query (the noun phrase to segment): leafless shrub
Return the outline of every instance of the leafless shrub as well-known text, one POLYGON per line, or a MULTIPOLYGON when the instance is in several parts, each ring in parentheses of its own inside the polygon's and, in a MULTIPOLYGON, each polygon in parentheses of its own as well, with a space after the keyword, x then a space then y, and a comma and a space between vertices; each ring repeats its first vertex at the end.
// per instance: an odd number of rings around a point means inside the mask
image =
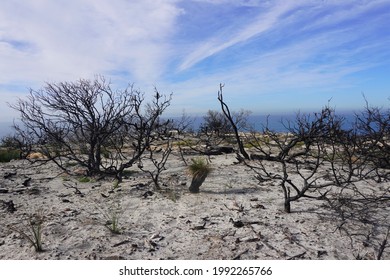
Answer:
MULTIPOLYGON (((184 111, 183 110, 181 117, 176 119, 173 119, 171 123, 171 127, 170 128, 172 132, 178 131, 177 132, 178 136, 182 135, 185 133, 190 134, 194 132, 193 130, 194 118, 190 116, 184 111)), ((169 135, 172 136, 174 135, 169 135)))
POLYGON ((148 156, 144 156, 139 162, 138 167, 143 171, 149 174, 151 178, 154 185, 155 189, 159 190, 161 189, 160 176, 163 171, 166 170, 165 166, 168 159, 172 151, 172 144, 170 140, 162 145, 157 146, 149 148, 148 152, 148 156), (150 161, 154 167, 151 168, 144 168, 144 161, 150 161))
POLYGON ((217 137, 221 138, 225 137, 225 135, 230 133, 232 132, 232 128, 229 122, 221 112, 213 110, 208 110, 205 116, 203 116, 203 122, 200 128, 201 132, 205 134, 212 134, 216 136, 217 137))
POLYGON ((143 108, 144 98, 139 96, 135 100, 134 111, 126 120, 126 134, 121 138, 121 142, 126 143, 130 143, 130 156, 124 154, 122 148, 118 149, 118 153, 122 155, 124 159, 116 166, 112 166, 119 180, 121 180, 121 176, 124 170, 132 166, 140 161, 143 154, 152 147, 154 143, 162 139, 162 136, 166 136, 169 131, 169 121, 162 121, 160 118, 162 114, 169 105, 172 97, 171 95, 167 97, 162 95, 155 88, 155 94, 151 102, 146 104, 143 108))
POLYGON ((365 160, 373 165, 376 172, 381 170, 383 172, 377 174, 379 180, 388 180, 390 172, 387 172, 390 168, 390 109, 385 110, 381 108, 370 106, 366 100, 366 105, 364 110, 356 114, 355 119, 355 123, 354 125, 359 136, 358 148, 361 155, 365 160))
MULTIPOLYGON (((19 155, 19 159, 23 159, 27 157, 32 151, 32 138, 27 135, 20 134, 18 133, 13 134, 15 135, 10 135, 6 136, 1 139, 1 146, 12 150, 18 151, 19 155)), ((15 128, 15 123, 14 126, 15 128)))
MULTIPOLYGON (((390 115, 388 110, 366 106, 364 111, 356 114, 354 122, 349 123, 342 117, 336 114, 334 109, 328 106, 324 107, 321 112, 312 114, 297 114, 293 121, 287 121, 283 122, 286 132, 281 133, 273 130, 267 124, 263 125, 263 130, 239 135, 237 142, 239 146, 245 144, 251 152, 248 159, 241 151, 241 160, 254 171, 260 184, 270 181, 277 182, 283 191, 284 205, 285 212, 291 213, 293 202, 304 199, 322 200, 321 206, 331 211, 330 216, 340 220, 338 229, 351 239, 351 247, 357 258, 381 259, 387 248, 390 222, 387 215, 390 199, 389 175, 390 141, 390 135, 389 131, 390 115)), ((228 106, 223 100, 221 87, 218 98, 222 106, 226 111, 227 118, 234 123, 234 119, 229 116, 228 106)))
POLYGON ((340 121, 336 118, 332 109, 326 107, 320 113, 313 116, 298 114, 296 118, 296 123, 292 124, 288 124, 289 133, 277 133, 266 127, 262 134, 253 133, 249 140, 256 153, 251 156, 252 161, 246 161, 247 165, 256 173, 256 178, 261 182, 269 180, 278 180, 284 195, 284 210, 289 213, 291 210, 291 203, 302 198, 323 199, 325 195, 329 192, 329 188, 336 185, 341 186, 350 182, 350 174, 338 171, 329 162, 327 156, 327 147, 328 137, 340 130, 340 121), (324 166, 332 170, 325 180, 320 168, 324 166), (270 167, 269 161, 273 163, 270 167))
POLYGON ((66 161, 76 162, 91 175, 102 173, 116 175, 119 179, 125 168, 129 167, 139 160, 141 156, 155 138, 154 133, 157 128, 163 126, 159 119, 165 108, 169 106, 171 98, 160 95, 156 89, 152 102, 146 103, 143 94, 131 85, 123 90, 113 90, 110 84, 102 77, 98 77, 93 80, 80 80, 76 82, 48 83, 41 91, 30 90, 30 94, 26 100, 19 99, 17 103, 10 106, 20 113, 22 126, 14 126, 18 134, 24 139, 32 139, 33 147, 35 151, 42 153, 45 157, 44 161, 53 161, 61 168, 69 172, 73 171, 67 168, 66 161))

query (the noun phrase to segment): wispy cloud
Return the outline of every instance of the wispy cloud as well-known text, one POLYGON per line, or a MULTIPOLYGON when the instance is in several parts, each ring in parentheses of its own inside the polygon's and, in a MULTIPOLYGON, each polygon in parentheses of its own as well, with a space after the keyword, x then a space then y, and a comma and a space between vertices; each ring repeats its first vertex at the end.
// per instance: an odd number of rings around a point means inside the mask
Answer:
POLYGON ((195 49, 186 57, 179 67, 180 71, 188 69, 198 62, 226 49, 236 44, 244 42, 274 27, 274 26, 280 17, 289 10, 298 6, 300 2, 287 1, 282 2, 278 2, 279 4, 272 7, 267 7, 267 12, 262 13, 258 16, 248 25, 242 28, 241 26, 238 28, 234 26, 234 21, 227 26, 228 29, 232 29, 234 30, 228 33, 234 33, 227 37, 228 32, 223 31, 223 36, 219 36, 210 39, 197 45, 195 49))

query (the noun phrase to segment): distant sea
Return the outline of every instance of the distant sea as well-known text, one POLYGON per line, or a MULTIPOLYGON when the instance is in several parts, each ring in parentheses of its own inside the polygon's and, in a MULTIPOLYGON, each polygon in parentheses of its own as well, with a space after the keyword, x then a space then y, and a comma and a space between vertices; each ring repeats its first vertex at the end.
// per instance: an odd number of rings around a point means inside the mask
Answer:
MULTIPOLYGON (((295 114, 275 115, 270 115, 252 115, 248 117, 248 124, 257 130, 261 131, 268 121, 268 127, 273 130, 277 132, 287 132, 288 130, 285 125, 289 122, 293 122, 297 116, 295 114)), ((13 135, 12 122, 0 122, 0 139, 7 135, 13 135)), ((203 117, 193 117, 192 128, 195 131, 197 131, 203 122, 203 117)), ((353 113, 338 114, 345 118, 347 127, 350 121, 352 121, 354 116, 353 113)))
MULTIPOLYGON (((274 131, 279 132, 288 132, 288 128, 289 122, 293 126, 296 119, 296 114, 277 114, 273 115, 271 114, 269 115, 250 115, 247 120, 248 125, 258 131, 262 131, 265 126, 274 131)), ((345 118, 345 128, 349 128, 351 124, 354 119, 354 115, 353 112, 343 113, 337 113, 336 111, 337 116, 345 118)), ((193 122, 192 129, 197 131, 204 121, 203 117, 193 117, 193 122)))
MULTIPOLYGON (((252 115, 248 117, 247 121, 248 125, 252 127, 256 130, 262 130, 264 126, 268 123, 269 128, 278 132, 286 132, 287 130, 283 123, 290 120, 291 121, 293 120, 295 116, 293 115, 269 115, 271 116, 263 115, 252 115)), ((204 121, 203 117, 193 117, 193 122, 192 129, 197 131, 204 121)))

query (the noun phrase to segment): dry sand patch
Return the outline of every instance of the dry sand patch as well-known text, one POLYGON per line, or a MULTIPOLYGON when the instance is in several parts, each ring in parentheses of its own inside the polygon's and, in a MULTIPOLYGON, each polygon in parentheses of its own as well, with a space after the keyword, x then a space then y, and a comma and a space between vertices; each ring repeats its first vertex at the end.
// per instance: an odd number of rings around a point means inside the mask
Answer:
MULTIPOLYGON (((207 177, 198 194, 189 193, 188 188, 191 180, 182 161, 174 156, 167 162, 167 170, 162 173, 162 181, 166 183, 162 191, 155 191, 146 174, 137 171, 126 177, 116 189, 111 179, 98 180, 82 183, 75 177, 61 176, 61 171, 52 164, 42 166, 32 165, 26 161, 16 161, 1 164, 0 175, 0 189, 4 190, 0 195, 0 259, 354 259, 358 258, 375 259, 386 232, 385 224, 389 224, 389 205, 377 213, 380 224, 374 225, 355 220, 342 221, 323 201, 301 199, 293 204, 293 213, 287 214, 283 211, 283 201, 280 187, 274 182, 259 183, 247 166, 236 164, 235 155, 211 156, 212 173, 207 177), (18 233, 9 229, 9 224, 19 228, 26 215, 43 208, 46 220, 42 236, 44 252, 36 253, 25 238, 18 233), (119 222, 120 234, 114 234, 105 226, 107 215, 119 206, 119 222), (11 200, 16 211, 9 211, 7 204, 11 200)), ((382 259, 390 259, 390 249, 385 248, 382 259)))

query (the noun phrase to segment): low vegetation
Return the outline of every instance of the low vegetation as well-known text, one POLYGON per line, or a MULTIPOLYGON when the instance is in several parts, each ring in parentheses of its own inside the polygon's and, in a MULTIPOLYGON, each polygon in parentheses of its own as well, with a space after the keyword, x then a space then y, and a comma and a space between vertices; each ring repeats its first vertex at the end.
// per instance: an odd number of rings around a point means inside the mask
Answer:
POLYGON ((0 148, 0 162, 10 162, 12 160, 16 159, 20 159, 20 152, 18 150, 8 149, 4 149, 0 148))
POLYGON ((10 229, 18 233, 31 244, 34 248, 36 252, 43 252, 42 236, 44 225, 46 219, 44 214, 42 210, 40 210, 32 214, 26 214, 24 220, 18 225, 13 226, 9 226, 10 229))
POLYGON ((201 158, 195 158, 191 160, 193 161, 192 162, 188 167, 189 172, 192 176, 192 181, 190 186, 189 191, 193 193, 198 193, 200 187, 203 183, 208 175, 211 171, 211 168, 205 159, 201 158))

